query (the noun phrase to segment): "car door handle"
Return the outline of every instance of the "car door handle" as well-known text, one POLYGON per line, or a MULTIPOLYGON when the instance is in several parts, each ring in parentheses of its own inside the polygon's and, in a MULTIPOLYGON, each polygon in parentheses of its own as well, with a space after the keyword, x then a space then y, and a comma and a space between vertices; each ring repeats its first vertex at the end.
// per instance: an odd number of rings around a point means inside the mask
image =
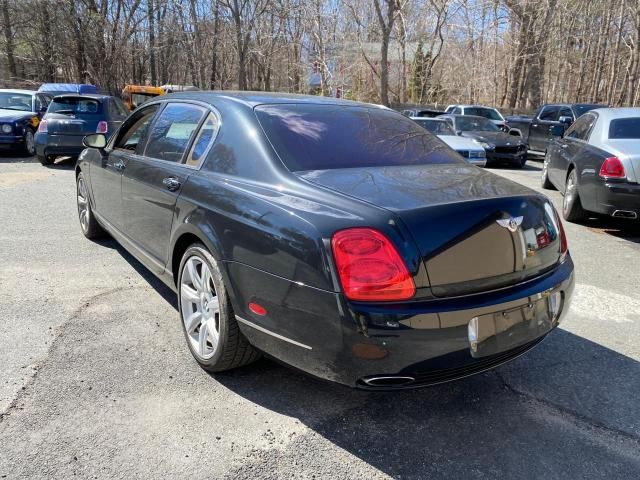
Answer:
POLYGON ((120 160, 114 164, 113 165, 114 168, 119 171, 123 171, 125 169, 126 165, 122 160, 120 160))
POLYGON ((538 127, 538 124, 532 124, 532 127, 538 127))
POLYGON ((163 179, 163 183, 167 189, 171 191, 175 191, 179 189, 181 185, 177 178, 173 177, 168 177, 163 179))
POLYGON ((562 148, 568 148, 568 145, 566 144, 562 144, 562 148))

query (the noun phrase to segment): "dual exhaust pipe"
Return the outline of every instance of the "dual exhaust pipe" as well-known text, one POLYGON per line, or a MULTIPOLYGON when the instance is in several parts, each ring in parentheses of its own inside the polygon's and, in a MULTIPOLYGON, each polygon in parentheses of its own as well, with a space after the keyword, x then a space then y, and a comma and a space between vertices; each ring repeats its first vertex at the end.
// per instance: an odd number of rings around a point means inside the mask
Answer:
POLYGON ((615 210, 612 215, 615 218, 636 219, 639 217, 635 211, 623 210, 615 210))

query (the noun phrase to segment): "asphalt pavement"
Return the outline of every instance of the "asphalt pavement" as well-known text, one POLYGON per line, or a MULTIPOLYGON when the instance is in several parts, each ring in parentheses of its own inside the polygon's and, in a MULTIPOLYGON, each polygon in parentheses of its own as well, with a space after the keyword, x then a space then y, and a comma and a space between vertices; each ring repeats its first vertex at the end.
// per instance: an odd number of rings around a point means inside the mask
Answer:
MULTIPOLYGON (((194 479, 425 478, 573 478, 640 479, 640 224, 597 220, 580 225, 565 224, 578 282, 570 311, 562 325, 530 353, 491 372, 444 385, 415 391, 386 393, 363 392, 319 381, 265 359, 239 370, 213 376, 202 371, 190 357, 180 326, 174 295, 111 239, 93 243, 82 236, 76 215, 73 163, 64 162, 47 169, 32 159, 0 158, 0 478, 189 478, 194 479)), ((524 170, 494 169, 495 173, 539 190, 539 163, 531 162, 524 170)), ((546 192, 559 208, 562 199, 558 192, 546 192)))

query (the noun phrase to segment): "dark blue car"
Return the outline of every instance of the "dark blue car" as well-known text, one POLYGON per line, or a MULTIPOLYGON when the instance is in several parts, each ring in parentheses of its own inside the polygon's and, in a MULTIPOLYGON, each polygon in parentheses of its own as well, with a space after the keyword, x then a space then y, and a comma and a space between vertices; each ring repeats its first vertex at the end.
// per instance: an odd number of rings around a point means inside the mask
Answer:
POLYGON ((51 95, 28 90, 6 89, 0 89, 0 150, 15 152, 31 156, 35 154, 34 135, 41 119, 52 99, 51 95))
POLYGON ((121 100, 115 97, 104 95, 89 95, 67 94, 54 97, 39 127, 35 137, 36 153, 39 161, 44 165, 52 164, 57 156, 66 156, 77 157, 84 148, 82 142, 84 136, 93 133, 100 133, 110 136, 120 125, 128 113, 121 100))

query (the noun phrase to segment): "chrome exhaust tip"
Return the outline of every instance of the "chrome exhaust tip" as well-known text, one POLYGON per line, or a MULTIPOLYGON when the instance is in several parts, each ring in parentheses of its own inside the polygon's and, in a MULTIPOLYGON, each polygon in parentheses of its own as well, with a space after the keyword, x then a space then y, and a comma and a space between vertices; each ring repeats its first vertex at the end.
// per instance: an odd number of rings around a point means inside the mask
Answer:
POLYGON ((612 215, 612 216, 616 218, 637 219, 638 217, 637 213, 635 211, 621 210, 615 210, 612 215))
POLYGON ((414 382, 416 378, 409 376, 402 376, 391 375, 387 376, 374 376, 360 379, 361 381, 368 386, 375 387, 399 387, 408 385, 414 382))

